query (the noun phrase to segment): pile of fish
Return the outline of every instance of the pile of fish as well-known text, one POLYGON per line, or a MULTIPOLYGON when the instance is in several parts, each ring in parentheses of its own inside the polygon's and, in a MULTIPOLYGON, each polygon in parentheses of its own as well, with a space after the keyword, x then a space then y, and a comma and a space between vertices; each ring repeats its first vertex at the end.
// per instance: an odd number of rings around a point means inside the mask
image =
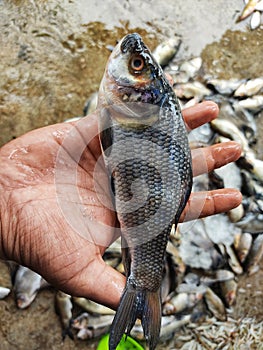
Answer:
MULTIPOLYGON (((263 109, 263 77, 246 80, 220 80, 203 74, 201 57, 192 58, 186 61, 180 61, 174 58, 180 44, 180 38, 174 38, 163 44, 154 51, 161 65, 165 66, 165 71, 174 79, 174 89, 183 109, 204 100, 212 100, 219 104, 220 113, 217 119, 190 132, 189 137, 193 148, 231 140, 239 142, 242 147, 242 157, 235 163, 229 164, 208 174, 197 176, 194 180, 193 191, 204 191, 219 188, 238 188, 243 194, 242 204, 226 214, 221 214, 181 224, 177 230, 172 229, 167 247, 162 285, 162 325, 160 337, 164 340, 170 339, 178 328, 187 324, 191 328, 210 318, 212 324, 226 324, 230 322, 229 314, 236 299, 239 276, 245 273, 251 275, 258 271, 263 252, 263 161, 258 159, 253 148, 258 139, 256 121, 263 109)), ((114 311, 87 299, 74 297, 58 291, 56 295, 56 309, 60 316, 64 337, 68 334, 71 338, 84 339, 92 339, 108 332, 114 316, 114 311), (79 316, 73 317, 74 304, 84 310, 79 316)), ((10 264, 10 268, 15 296, 18 308, 27 308, 34 299, 40 289, 48 285, 42 277, 27 268, 10 264)), ((121 253, 121 243, 119 239, 106 250, 104 257, 105 262, 124 274, 121 253)), ((84 116, 95 109, 97 96, 96 92, 88 100, 84 109, 84 116)), ((143 331, 138 320, 130 335, 139 340, 143 340, 143 331)), ((182 349, 195 349, 193 341, 201 344, 207 340, 189 339, 189 334, 182 349)), ((0 298, 4 298, 9 292, 6 288, 0 287, 0 298)), ((222 349, 229 349, 231 344, 226 342, 222 349)), ((210 344, 208 339, 206 345, 212 349, 217 348, 210 344)), ((201 331, 197 329, 190 334, 201 331)), ((201 334, 200 339, 206 336, 201 334)))

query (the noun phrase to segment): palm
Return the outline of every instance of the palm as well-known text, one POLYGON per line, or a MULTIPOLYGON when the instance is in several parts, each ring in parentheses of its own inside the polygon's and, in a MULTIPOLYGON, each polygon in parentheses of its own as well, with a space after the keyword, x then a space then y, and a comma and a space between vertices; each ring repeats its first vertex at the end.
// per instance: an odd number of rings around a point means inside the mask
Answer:
MULTIPOLYGON (((5 211, 1 214, 2 234, 7 237, 2 250, 8 257, 39 272, 53 284, 70 293, 89 296, 98 301, 116 307, 124 284, 124 276, 104 264, 102 257, 104 250, 118 234, 115 212, 111 210, 111 199, 106 172, 103 164, 100 160, 101 153, 98 138, 96 115, 92 115, 75 124, 59 124, 36 130, 13 141, 2 148, 0 155, 2 162, 0 186, 5 190, 2 200, 5 211)), ((188 217, 192 218, 196 217, 191 202, 204 200, 204 210, 200 215, 207 215, 226 210, 238 204, 241 196, 228 190, 228 197, 224 191, 197 196, 193 195, 182 216, 188 211, 188 217)), ((193 158, 195 175, 225 163, 226 153, 229 161, 237 159, 241 149, 236 145, 230 144, 220 156, 215 147, 196 152, 193 158), (200 166, 200 155, 208 159, 204 166, 200 166)), ((190 127, 196 127, 216 117, 217 110, 207 103, 202 106, 185 112, 184 117, 190 127)))

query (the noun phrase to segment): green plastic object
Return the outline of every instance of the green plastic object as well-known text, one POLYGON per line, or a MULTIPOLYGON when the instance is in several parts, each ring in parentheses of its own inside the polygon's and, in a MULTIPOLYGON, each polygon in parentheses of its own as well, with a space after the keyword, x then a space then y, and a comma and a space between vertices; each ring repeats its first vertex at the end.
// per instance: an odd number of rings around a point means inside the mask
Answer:
MULTIPOLYGON (((128 336, 124 335, 121 340, 116 349, 117 350, 144 350, 144 348, 137 342, 132 338, 128 336)), ((106 334, 106 335, 102 337, 97 347, 97 350, 108 350, 108 348, 109 334, 106 334)))

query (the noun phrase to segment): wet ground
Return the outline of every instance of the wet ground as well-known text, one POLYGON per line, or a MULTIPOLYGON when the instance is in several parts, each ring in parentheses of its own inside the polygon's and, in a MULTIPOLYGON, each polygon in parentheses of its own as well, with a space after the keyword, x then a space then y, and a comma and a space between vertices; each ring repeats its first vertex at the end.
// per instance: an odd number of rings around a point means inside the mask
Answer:
MULTIPOLYGON (((213 1, 207 0, 195 1, 191 0, 141 1, 97 1, 71 0, 53 1, 18 0, 10 1, 0 0, 0 145, 32 129, 64 120, 73 116, 81 115, 85 101, 92 92, 97 90, 109 52, 106 45, 112 45, 127 32, 136 31, 140 33, 151 48, 165 38, 178 34, 182 36, 182 44, 177 56, 184 59, 201 54, 204 62, 204 73, 221 78, 250 78, 263 76, 263 32, 262 28, 252 32, 245 29, 248 22, 234 23, 243 5, 243 0, 225 1, 221 0, 213 1)), ((62 344, 60 324, 54 310, 54 294, 53 289, 42 291, 28 310, 17 310, 12 295, 0 302, 0 328, 1 350, 22 349, 83 349, 88 347, 85 342, 73 342, 68 338, 62 344)), ((244 276, 240 277, 240 291, 233 312, 234 317, 255 316, 259 321, 263 321, 263 293, 262 284, 263 270, 251 277, 244 276)), ((0 285, 10 286, 10 281, 4 265, 0 265, 0 285)), ((257 148, 262 159, 263 115, 257 120, 261 130, 257 148)), ((88 349, 95 348, 95 344, 89 343, 88 349)))

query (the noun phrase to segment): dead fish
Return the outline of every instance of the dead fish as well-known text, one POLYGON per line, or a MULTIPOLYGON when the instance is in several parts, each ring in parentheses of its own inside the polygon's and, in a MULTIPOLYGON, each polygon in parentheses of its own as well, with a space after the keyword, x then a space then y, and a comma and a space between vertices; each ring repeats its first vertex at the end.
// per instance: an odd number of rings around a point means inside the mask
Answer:
POLYGON ((198 81, 193 81, 195 82, 189 82, 175 85, 174 90, 175 94, 180 98, 184 98, 189 99, 194 97, 198 97, 200 100, 206 96, 212 95, 212 91, 209 89, 204 85, 198 81))
POLYGON ((191 130, 190 134, 189 135, 189 140, 191 143, 194 142, 202 142, 207 145, 208 144, 210 144, 213 140, 215 133, 212 129, 210 125, 207 123, 195 129, 191 130))
POLYGON ((251 275, 257 272, 259 269, 260 260, 262 259, 263 253, 263 234, 260 234, 255 240, 250 251, 248 258, 247 270, 249 275, 251 275))
POLYGON ((234 239, 234 233, 240 230, 235 227, 235 226, 229 219, 227 215, 223 214, 217 214, 203 219, 205 226, 207 237, 209 237, 211 241, 212 242, 216 244, 224 244, 229 246, 233 243, 234 239))
POLYGON ((105 306, 99 304, 88 299, 81 297, 73 297, 73 302, 77 304, 79 306, 84 310, 90 313, 95 314, 107 315, 111 315, 115 314, 115 311, 105 306))
POLYGON ((8 288, 0 286, 0 300, 6 298, 4 297, 8 296, 11 290, 8 288))
POLYGON ((261 22, 261 15, 260 11, 256 11, 252 14, 250 22, 250 26, 251 30, 255 30, 256 29, 260 26, 261 22))
POLYGON ((181 292, 172 297, 168 302, 167 300, 163 306, 162 314, 165 315, 171 315, 179 313, 185 310, 186 309, 190 309, 194 307, 197 303, 198 301, 202 299, 204 290, 203 291, 203 288, 201 293, 191 293, 181 292))
POLYGON ((233 306, 236 300, 237 292, 237 283, 234 279, 230 279, 230 280, 220 282, 220 285, 221 293, 224 299, 227 306, 233 306))
POLYGON ((90 314, 86 312, 84 312, 72 320, 71 324, 72 326, 72 328, 79 330, 87 327, 89 323, 90 314))
POLYGON ((244 80, 233 79, 229 79, 229 80, 208 78, 207 80, 207 84, 208 88, 212 87, 218 92, 222 95, 224 95, 228 96, 232 95, 237 88, 242 84, 244 80))
POLYGON ((231 104, 231 103, 227 101, 222 102, 220 106, 220 110, 218 118, 222 118, 223 120, 227 120, 231 122, 243 133, 250 143, 254 143, 256 141, 257 133, 257 126, 254 117, 251 112, 250 112, 242 107, 236 103, 231 104))
POLYGON ((109 331, 111 323, 112 323, 113 317, 112 315, 99 315, 97 316, 91 315, 87 313, 83 313, 72 321, 72 328, 77 329, 78 331, 77 335, 77 339, 85 340, 88 339, 92 339, 102 335, 109 331))
POLYGON ((112 315, 92 315, 85 312, 84 312, 73 320, 72 323, 72 327, 79 330, 85 328, 90 328, 97 329, 103 327, 105 327, 111 325, 114 316, 112 315))
POLYGON ((238 97, 251 96, 255 95, 261 91, 263 87, 263 78, 256 78, 254 79, 249 80, 246 82, 241 84, 237 89, 234 94, 235 97, 238 97))
POLYGON ((179 69, 180 69, 181 72, 185 72, 187 74, 188 80, 195 77, 200 69, 202 65, 202 58, 200 57, 195 57, 187 61, 185 61, 181 64, 179 69))
POLYGON ((80 330, 79 331, 77 334, 77 339, 82 340, 87 340, 96 338, 101 336, 108 332, 110 328, 110 324, 104 327, 94 328, 84 328, 80 330))
POLYGON ((252 245, 253 238, 251 234, 246 232, 241 234, 239 242, 236 248, 237 254, 238 257, 241 263, 244 263, 249 253, 250 249, 252 245))
POLYGON ((242 156, 238 164, 243 167, 250 171, 255 177, 261 181, 263 181, 263 161, 256 159, 254 153, 249 146, 248 142, 246 138, 242 132, 231 122, 225 119, 217 119, 212 121, 211 122, 212 128, 219 132, 224 136, 228 137, 237 142, 241 145, 243 152, 242 156))
POLYGON ((40 275, 26 267, 20 265, 17 270, 15 277, 14 284, 14 291, 17 307, 21 309, 27 308, 31 304, 35 298, 39 290, 48 286, 49 286, 48 282, 43 279, 40 275))
MULTIPOLYGON (((174 316, 163 316, 161 322, 161 326, 160 337, 162 340, 166 340, 171 337, 176 330, 184 325, 185 325, 191 321, 191 315, 186 315, 179 318, 178 318, 174 316)), ((136 339, 139 340, 143 340, 144 338, 143 329, 140 322, 136 322, 131 332, 131 336, 136 339)))
POLYGON ((61 291, 56 292, 55 301, 55 307, 60 319, 63 331, 62 332, 62 339, 64 340, 67 334, 71 339, 75 339, 70 328, 72 319, 72 310, 73 306, 71 301, 72 297, 69 295, 61 291))
POLYGON ((237 19, 236 22, 239 22, 243 20, 249 16, 254 12, 255 8, 259 1, 260 0, 249 0, 245 6, 241 14, 237 19))
POLYGON ((212 273, 210 272, 208 276, 202 276, 200 279, 200 281, 203 285, 208 286, 214 283, 222 282, 230 280, 234 278, 234 273, 228 270, 223 269, 219 269, 212 273))
POLYGON ((263 214, 248 212, 242 219, 242 220, 236 223, 236 226, 240 228, 244 231, 248 232, 252 234, 262 233, 263 223, 263 214))
POLYGON ((191 315, 185 315, 180 318, 180 319, 168 317, 172 320, 169 321, 171 322, 163 323, 162 324, 160 335, 160 338, 163 340, 167 339, 172 337, 177 329, 181 327, 190 323, 191 319, 191 315))
POLYGON ((178 51, 182 41, 180 36, 176 36, 178 37, 171 38, 165 41, 157 46, 152 53, 152 54, 156 60, 159 64, 159 65, 164 66, 168 64, 171 61, 178 51))
POLYGON ((218 119, 211 121, 211 124, 212 128, 224 136, 229 138, 239 143, 241 146, 245 154, 251 152, 247 141, 245 137, 235 124, 230 121, 226 119, 218 119))
POLYGON ((242 185, 242 180, 240 170, 235 163, 230 163, 220 168, 214 170, 217 175, 223 180, 224 188, 236 188, 240 190, 242 185))
POLYGON ((245 213, 244 208, 242 203, 240 203, 237 207, 232 209, 227 212, 229 218, 232 223, 235 223, 241 220, 245 213))
POLYGON ((253 112, 254 113, 256 113, 262 110, 263 110, 263 95, 255 95, 253 97, 234 102, 234 106, 237 105, 247 109, 253 112))
POLYGON ((239 261, 238 260, 236 255, 233 249, 230 245, 226 244, 220 244, 218 245, 223 255, 226 255, 228 260, 229 266, 231 267, 232 271, 239 275, 243 273, 243 269, 239 261))
POLYGON ((117 215, 120 224, 123 246, 123 257, 127 279, 126 285, 110 332, 109 349, 115 349, 125 331, 129 334, 137 318, 141 318, 146 338, 151 350, 156 347, 159 337, 161 318, 160 289, 162 277, 164 255, 174 215, 177 222, 190 194, 192 181, 191 158, 186 129, 183 121, 178 103, 171 86, 160 67, 137 33, 125 35, 110 56, 100 89, 99 106, 101 112, 99 120, 100 140, 105 163, 111 177, 117 215), (179 163, 174 161, 180 159, 179 163))
POLYGON ((218 319, 222 321, 225 321, 226 319, 226 311, 223 303, 221 299, 214 293, 212 289, 208 288, 204 296, 204 298, 208 308, 214 316, 218 319))

